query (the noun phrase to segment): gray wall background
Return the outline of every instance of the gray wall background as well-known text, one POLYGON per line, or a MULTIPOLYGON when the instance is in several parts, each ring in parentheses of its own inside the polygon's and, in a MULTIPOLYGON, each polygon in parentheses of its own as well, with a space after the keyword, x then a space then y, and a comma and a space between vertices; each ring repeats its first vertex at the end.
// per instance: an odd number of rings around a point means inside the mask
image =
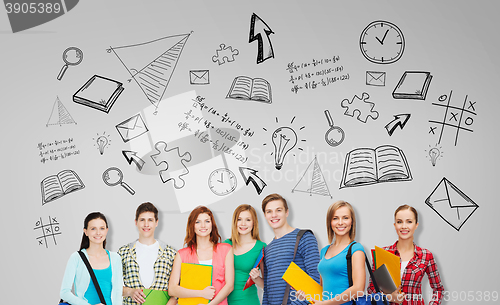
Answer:
MULTIPOLYGON (((464 295, 473 296, 468 303, 480 303, 479 297, 498 290, 498 270, 495 225, 500 210, 496 201, 499 165, 498 158, 498 71, 498 4, 494 1, 275 1, 219 2, 189 1, 116 1, 81 1, 74 9, 63 16, 33 29, 12 34, 6 13, 0 13, 2 126, 4 133, 1 152, 2 168, 2 230, 4 238, 1 254, 2 274, 6 275, 1 290, 13 298, 46 304, 56 302, 67 259, 79 247, 84 216, 93 211, 102 211, 109 219, 108 249, 115 251, 122 245, 135 239, 134 215, 137 205, 145 201, 152 201, 161 211, 157 237, 178 249, 182 247, 188 212, 182 213, 178 203, 190 206, 205 204, 215 212, 218 226, 224 239, 230 236, 231 217, 235 207, 243 203, 250 203, 259 211, 262 198, 272 192, 281 193, 291 206, 289 221, 293 227, 314 229, 320 248, 328 244, 324 217, 329 205, 339 199, 350 201, 356 209, 358 224, 357 240, 367 249, 394 243, 397 237, 393 227, 393 211, 403 203, 413 205, 421 215, 415 243, 434 252, 450 304, 464 300, 464 295), (238 169, 239 164, 232 156, 207 158, 195 137, 176 127, 185 110, 179 100, 168 99, 187 92, 205 97, 205 102, 255 132, 252 137, 241 136, 248 145, 246 167, 255 169, 267 185, 259 196, 251 184, 246 187, 238 169), (137 85, 116 57, 106 51, 108 47, 134 44, 191 32, 155 117, 153 108, 137 85), (395 145, 404 151, 413 176, 413 181, 386 183, 339 189, 346 153, 358 147, 374 148, 385 144, 395 145), (359 49, 359 35, 371 21, 385 20, 396 24, 404 34, 406 45, 402 58, 393 64, 379 65, 366 61, 359 49), (480 206, 458 232, 425 204, 425 200, 444 176, 480 206), (185 188, 176 191, 170 182, 162 183, 150 156, 157 141, 164 141, 191 153, 197 165, 189 168, 185 188), (307 73, 341 64, 350 79, 293 93, 286 65, 340 56, 339 63, 303 69, 307 73), (71 96, 95 73, 123 83, 125 89, 108 114, 74 103, 71 96), (431 103, 453 90, 451 105, 461 107, 466 96, 477 104, 471 132, 461 131, 454 146, 454 128, 445 128, 440 145, 437 136, 430 134, 430 120, 443 120, 444 109, 431 103), (240 75, 265 78, 272 86, 272 104, 225 99, 233 79, 240 75), (41 205, 40 181, 65 169, 75 170, 86 188, 41 205), (403 73, 407 71, 430 71, 433 77, 425 100, 394 99, 391 94, 403 73), (251 13, 256 13, 275 33, 270 35, 276 57, 256 65, 257 42, 248 43, 251 13), (270 134, 281 126, 291 126, 297 133, 300 142, 288 155, 282 170, 275 170, 270 134), (332 197, 291 191, 316 155, 332 197), (345 114, 340 102, 367 91, 379 116, 365 124, 345 114), (235 173, 238 184, 236 191, 226 196, 215 196, 208 191, 206 172, 227 166, 235 173), (40 162, 38 144, 72 138, 80 154, 56 161, 40 162), (151 129, 149 133, 124 144, 114 125, 140 112, 151 129), (133 196, 120 187, 107 187, 101 178, 103 171, 113 165, 123 170, 124 179, 137 193, 133 196), (61 54, 69 46, 77 46, 84 51, 83 63, 70 67, 61 81, 55 79, 62 65, 61 54), (60 99, 77 124, 46 127, 56 96, 60 99), (324 112, 327 108, 347 136, 339 147, 330 147, 323 138, 329 127, 324 112), (47 224, 49 216, 58 219, 60 235, 43 245, 38 244, 39 230, 34 229, 40 218, 47 224), (221 42, 240 51, 234 61, 219 65, 211 60, 221 42), (389 136, 383 127, 399 113, 410 113, 411 117, 406 126, 389 136), (127 164, 121 150, 138 150, 146 163, 144 173, 127 164), (386 71, 386 87, 366 86, 365 71, 386 71), (189 70, 210 70, 210 85, 190 85, 189 70), (111 142, 102 156, 95 147, 95 138, 105 132, 111 142), (443 153, 435 167, 431 165, 427 151, 437 145, 443 153)), ((274 235, 259 212, 262 241, 270 242, 274 235)), ((204 117, 225 128, 229 127, 205 112, 204 117)), ((423 285, 425 297, 431 293, 426 278, 423 285)), ((136 59, 146 57, 138 47, 136 59)))

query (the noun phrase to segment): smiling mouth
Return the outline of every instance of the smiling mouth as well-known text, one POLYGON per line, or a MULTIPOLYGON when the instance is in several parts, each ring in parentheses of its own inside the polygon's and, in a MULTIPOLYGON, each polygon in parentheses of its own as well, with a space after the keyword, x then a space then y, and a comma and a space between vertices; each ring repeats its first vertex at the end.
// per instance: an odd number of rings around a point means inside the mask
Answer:
POLYGON ((273 219, 272 218, 271 223, 277 223, 281 220, 279 219, 273 219))

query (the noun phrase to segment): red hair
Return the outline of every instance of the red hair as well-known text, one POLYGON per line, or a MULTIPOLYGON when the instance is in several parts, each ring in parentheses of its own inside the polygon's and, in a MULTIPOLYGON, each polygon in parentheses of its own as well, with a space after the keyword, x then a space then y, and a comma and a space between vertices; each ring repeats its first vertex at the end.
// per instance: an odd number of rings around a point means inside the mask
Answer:
POLYGON ((210 235, 210 240, 213 244, 214 250, 215 250, 217 245, 221 240, 221 236, 219 235, 217 227, 213 214, 210 209, 204 206, 198 206, 189 214, 186 230, 186 236, 184 242, 188 248, 191 248, 191 251, 196 251, 197 245, 197 237, 195 233, 194 227, 197 219, 200 214, 206 214, 210 217, 212 225, 212 229, 210 235))

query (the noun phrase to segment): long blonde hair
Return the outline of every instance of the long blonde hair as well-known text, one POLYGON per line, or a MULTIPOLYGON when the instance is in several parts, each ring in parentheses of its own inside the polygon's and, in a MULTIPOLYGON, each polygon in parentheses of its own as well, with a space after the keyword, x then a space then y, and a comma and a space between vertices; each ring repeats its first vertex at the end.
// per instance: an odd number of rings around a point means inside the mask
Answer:
POLYGON ((355 241, 356 231, 356 222, 355 213, 353 207, 348 202, 341 200, 333 203, 329 208, 327 212, 326 220, 326 224, 329 242, 331 244, 335 238, 335 234, 331 226, 331 222, 336 211, 337 210, 342 207, 346 207, 350 210, 352 221, 351 230, 350 228, 349 235, 351 243, 354 239, 355 241))
POLYGON ((249 211, 252 216, 253 222, 253 227, 251 232, 252 238, 256 240, 260 240, 258 223, 257 214, 255 210, 251 205, 245 204, 240 204, 235 210, 233 214, 232 222, 231 239, 233 246, 240 246, 240 238, 237 227, 237 224, 240 213, 244 211, 249 211))

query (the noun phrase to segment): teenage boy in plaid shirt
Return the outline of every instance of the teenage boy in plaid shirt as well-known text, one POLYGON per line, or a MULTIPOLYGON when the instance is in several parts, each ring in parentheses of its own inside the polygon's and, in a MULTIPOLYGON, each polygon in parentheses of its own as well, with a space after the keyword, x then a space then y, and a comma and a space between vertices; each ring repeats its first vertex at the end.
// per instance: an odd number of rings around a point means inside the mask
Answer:
MULTIPOLYGON (((158 211, 152 203, 148 202, 142 204, 137 208, 135 222, 139 235, 139 239, 123 246, 118 250, 118 254, 122 257, 124 287, 123 292, 123 304, 128 305, 133 305, 145 303, 145 295, 142 289, 168 290, 168 283, 174 259, 177 252, 170 246, 160 241, 155 239, 154 234, 155 230, 158 225, 158 211)), ((176 298, 171 297, 167 304, 172 305, 177 304, 176 298)))

